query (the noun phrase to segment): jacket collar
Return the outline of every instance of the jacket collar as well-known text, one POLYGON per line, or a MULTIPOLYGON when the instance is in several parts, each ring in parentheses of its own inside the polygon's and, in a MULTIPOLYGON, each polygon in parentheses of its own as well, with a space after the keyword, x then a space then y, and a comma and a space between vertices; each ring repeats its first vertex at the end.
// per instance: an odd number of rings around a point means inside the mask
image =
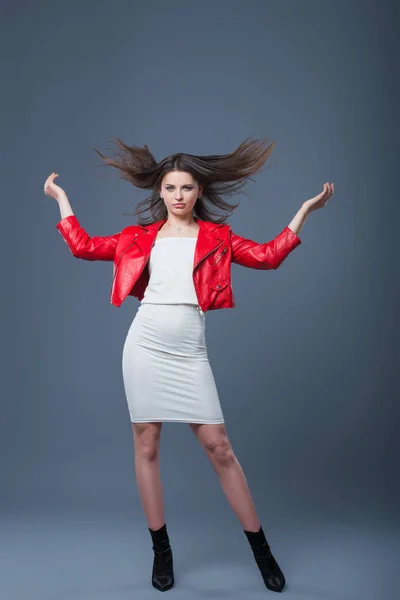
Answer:
MULTIPOLYGON (((227 225, 223 223, 218 224, 202 220, 194 217, 199 226, 199 230, 195 249, 194 264, 196 265, 208 254, 219 247, 222 244, 223 236, 219 235, 223 232, 219 229, 227 225)), ((149 225, 139 225, 140 230, 144 233, 149 233, 150 235, 145 235, 135 239, 136 244, 145 255, 150 252, 158 231, 167 219, 163 219, 149 225)))

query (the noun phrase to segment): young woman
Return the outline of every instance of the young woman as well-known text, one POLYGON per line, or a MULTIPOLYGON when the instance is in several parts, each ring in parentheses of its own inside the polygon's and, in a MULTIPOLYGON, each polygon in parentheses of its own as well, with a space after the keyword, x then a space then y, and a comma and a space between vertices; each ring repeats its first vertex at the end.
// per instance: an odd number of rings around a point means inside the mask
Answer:
POLYGON ((324 207, 334 190, 334 184, 325 183, 320 194, 304 202, 288 226, 271 241, 260 243, 236 235, 225 221, 237 206, 226 203, 222 197, 238 191, 265 163, 274 146, 264 147, 265 141, 246 139, 232 154, 199 156, 175 154, 157 162, 147 147, 129 147, 116 138, 122 152, 114 158, 107 158, 98 152, 104 162, 119 169, 123 177, 139 188, 151 190, 151 195, 136 206, 136 216, 149 209, 151 216, 146 220, 139 217, 138 222, 111 236, 90 237, 75 217, 65 192, 54 181, 58 174, 52 173, 45 182, 44 192, 58 201, 61 214, 57 227, 74 256, 87 260, 106 260, 114 263, 110 303, 119 307, 128 295, 136 296, 141 302, 127 334, 122 357, 123 379, 133 432, 137 484, 153 545, 152 585, 162 592, 174 585, 173 558, 165 521, 159 462, 160 435, 163 421, 188 422, 215 469, 227 499, 243 528, 267 588, 279 592, 284 588, 285 578, 271 551, 258 518, 246 479, 228 438, 215 382, 208 358, 205 336, 206 311, 235 307, 230 274, 232 262, 258 270, 277 269, 285 259, 301 242, 298 235, 308 215, 314 210, 324 207), (225 215, 217 216, 213 208, 219 208, 225 215))

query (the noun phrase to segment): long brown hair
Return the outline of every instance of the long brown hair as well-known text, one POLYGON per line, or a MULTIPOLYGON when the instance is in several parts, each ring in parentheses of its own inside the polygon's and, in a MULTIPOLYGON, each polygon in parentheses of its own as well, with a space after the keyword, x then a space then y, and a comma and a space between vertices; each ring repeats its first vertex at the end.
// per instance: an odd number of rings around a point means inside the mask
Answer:
POLYGON ((121 152, 116 152, 114 158, 108 158, 95 149, 106 165, 118 168, 121 173, 121 177, 139 188, 152 190, 152 194, 137 204, 134 214, 139 216, 138 223, 144 225, 148 225, 157 221, 168 218, 168 211, 159 193, 163 176, 170 171, 178 171, 189 172, 197 182, 203 186, 202 196, 195 202, 194 213, 199 219, 216 223, 223 223, 240 204, 232 205, 224 201, 222 196, 236 194, 255 173, 261 170, 275 146, 275 142, 264 148, 268 138, 260 140, 252 140, 248 138, 243 142, 230 154, 200 156, 182 153, 170 155, 158 163, 147 146, 141 147, 125 145, 119 138, 115 138, 121 152), (151 214, 147 219, 141 219, 140 215, 149 210, 151 214), (216 207, 228 214, 219 215, 211 208, 216 207))

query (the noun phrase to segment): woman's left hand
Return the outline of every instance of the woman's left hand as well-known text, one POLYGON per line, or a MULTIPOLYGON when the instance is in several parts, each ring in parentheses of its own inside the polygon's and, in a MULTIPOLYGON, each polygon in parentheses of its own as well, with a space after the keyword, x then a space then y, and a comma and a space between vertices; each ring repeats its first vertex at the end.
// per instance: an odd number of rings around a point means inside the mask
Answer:
POLYGON ((324 208, 326 204, 331 197, 334 191, 334 183, 325 182, 323 187, 323 191, 316 196, 304 202, 304 207, 306 208, 307 212, 311 212, 320 208, 324 208))

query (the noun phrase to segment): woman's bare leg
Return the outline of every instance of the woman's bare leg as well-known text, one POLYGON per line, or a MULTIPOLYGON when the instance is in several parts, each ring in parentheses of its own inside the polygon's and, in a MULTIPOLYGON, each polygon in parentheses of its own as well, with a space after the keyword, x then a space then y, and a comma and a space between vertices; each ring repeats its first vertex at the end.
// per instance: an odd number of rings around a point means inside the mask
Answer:
POLYGON ((191 423, 190 427, 203 447, 216 472, 224 492, 231 507, 241 523, 243 529, 250 531, 257 532, 261 527, 246 479, 240 464, 234 453, 226 432, 225 424, 199 424, 191 423))
POLYGON ((164 504, 159 461, 160 441, 162 422, 148 423, 132 423, 133 434, 134 438, 135 462, 135 468, 137 483, 142 504, 148 525, 153 530, 158 530, 165 524, 164 513, 164 504))
POLYGON ((257 564, 267 588, 276 592, 281 592, 285 585, 285 578, 283 573, 271 552, 268 542, 258 519, 245 476, 228 440, 224 424, 190 424, 193 431, 204 448, 218 476, 226 496, 234 512, 240 521, 251 546, 257 564))

